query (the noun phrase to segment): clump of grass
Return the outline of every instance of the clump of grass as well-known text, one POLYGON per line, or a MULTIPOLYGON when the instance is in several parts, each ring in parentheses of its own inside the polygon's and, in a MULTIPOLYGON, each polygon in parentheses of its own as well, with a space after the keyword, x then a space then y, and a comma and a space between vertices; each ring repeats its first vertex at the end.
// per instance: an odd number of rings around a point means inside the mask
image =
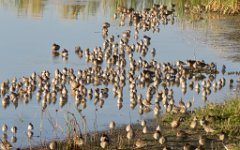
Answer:
POLYGON ((236 15, 240 13, 240 0, 181 0, 177 1, 172 1, 176 3, 176 12, 178 15, 179 16, 184 16, 185 12, 186 13, 192 12, 190 14, 194 15, 198 15, 204 13, 209 13, 210 15, 214 14, 227 15, 236 15))
POLYGON ((239 138, 240 138, 240 114, 239 116, 240 108, 240 97, 234 97, 236 98, 232 98, 225 101, 224 104, 208 104, 206 107, 197 109, 196 110, 195 112, 196 116, 200 118, 204 116, 208 118, 209 118, 211 126, 215 127, 217 131, 221 132, 225 132, 229 134, 231 136, 235 136, 239 138))
POLYGON ((209 12, 220 12, 222 14, 238 14, 240 10, 239 0, 189 0, 189 2, 193 7, 198 6, 204 6, 206 11, 209 12))
POLYGON ((212 11, 218 11, 224 14, 234 14, 239 13, 239 1, 237 0, 212 0, 208 2, 207 1, 206 6, 207 10, 212 11))
POLYGON ((240 112, 240 97, 235 97, 227 100, 222 104, 212 103, 210 103, 204 107, 198 108, 197 108, 192 112, 194 113, 180 114, 164 114, 161 118, 161 122, 168 124, 173 120, 179 117, 180 117, 184 118, 184 122, 182 125, 182 127, 188 126, 190 121, 196 116, 198 119, 205 117, 211 127, 212 126, 216 131, 216 133, 224 132, 228 134, 228 135, 239 139, 240 137, 240 112))

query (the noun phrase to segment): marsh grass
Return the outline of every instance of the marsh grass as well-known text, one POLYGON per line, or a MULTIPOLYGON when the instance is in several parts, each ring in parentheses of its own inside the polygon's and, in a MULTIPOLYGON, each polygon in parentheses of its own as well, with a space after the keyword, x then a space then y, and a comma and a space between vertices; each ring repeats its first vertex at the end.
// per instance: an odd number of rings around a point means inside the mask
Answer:
POLYGON ((195 112, 196 116, 200 118, 204 116, 208 117, 210 119, 210 123, 217 131, 218 132, 225 132, 229 134, 229 136, 237 137, 239 140, 240 138, 240 97, 236 97, 225 101, 224 104, 208 104, 206 107, 197 109, 196 110, 195 112))
MULTIPOLYGON (((233 150, 238 149, 240 149, 240 142, 239 144, 240 136, 240 112, 240 97, 238 96, 225 100, 223 104, 211 103, 208 104, 204 107, 200 108, 196 108, 193 112, 194 113, 182 114, 164 114, 161 118, 161 122, 165 124, 170 124, 171 121, 179 117, 183 117, 184 121, 181 125, 181 128, 185 130, 189 130, 189 126, 191 121, 192 121, 195 116, 200 119, 201 118, 205 117, 209 124, 215 131, 211 137, 217 139, 218 134, 221 133, 226 133, 229 137, 229 139, 224 143, 234 143, 235 146, 234 146, 233 150)), ((205 134, 203 130, 202 129, 198 127, 196 131, 199 134, 205 134)))
MULTIPOLYGON (((187 6, 188 5, 191 9, 196 10, 201 9, 202 7, 203 11, 209 12, 212 12, 229 15, 239 14, 240 10, 240 1, 238 0, 187 0, 186 2, 185 0, 185 5, 183 6, 187 6)), ((178 1, 175 2, 180 3, 184 1, 178 2, 180 1, 178 1)), ((180 7, 184 5, 179 5, 180 7)), ((180 8, 183 9, 185 8, 180 8)))
POLYGON ((185 120, 183 126, 189 123, 193 118, 195 115, 197 118, 201 118, 206 117, 208 120, 211 126, 215 128, 216 132, 216 133, 225 132, 229 134, 229 135, 237 138, 240 139, 240 112, 240 97, 235 97, 227 100, 225 100, 223 104, 211 103, 208 104, 204 107, 200 108, 196 108, 193 112, 194 113, 182 114, 164 114, 161 119, 161 122, 165 123, 169 123, 174 119, 178 117, 183 117, 185 120))

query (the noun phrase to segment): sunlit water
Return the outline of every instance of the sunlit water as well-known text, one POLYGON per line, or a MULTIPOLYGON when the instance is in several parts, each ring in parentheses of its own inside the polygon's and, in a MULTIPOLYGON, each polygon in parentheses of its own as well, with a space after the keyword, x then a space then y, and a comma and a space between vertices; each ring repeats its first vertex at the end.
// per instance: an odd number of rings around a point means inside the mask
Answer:
MULTIPOLYGON (((1 1, 0 6, 0 82, 16 77, 29 76, 34 71, 38 73, 44 70, 48 70, 53 74, 55 69, 59 68, 61 70, 65 67, 71 67, 76 70, 86 68, 91 65, 85 63, 85 59, 80 59, 74 53, 74 47, 80 45, 83 49, 88 48, 92 49, 97 46, 102 46, 101 26, 103 22, 107 21, 111 23, 109 35, 116 35, 127 29, 132 29, 132 27, 119 27, 119 22, 113 19, 112 14, 111 6, 106 6, 100 1, 81 2, 69 1, 71 2, 59 1, 38 1, 39 5, 21 4, 15 5, 10 2, 1 1), (70 53, 68 61, 63 61, 61 57, 57 58, 53 58, 51 54, 51 45, 55 42, 60 44, 62 48, 68 49, 70 53), (73 12, 73 6, 83 7, 82 11, 73 12), (89 7, 89 3, 94 3, 90 6, 89 7)), ((14 147, 27 147, 30 143, 34 145, 44 141, 56 138, 64 138, 67 132, 66 125, 68 112, 74 113, 83 129, 83 122, 74 105, 73 99, 70 95, 67 103, 62 109, 58 103, 48 105, 46 111, 42 113, 41 103, 38 103, 34 95, 30 102, 27 105, 20 101, 16 110, 12 104, 6 108, 0 108, 0 124, 6 123, 10 127, 14 125, 18 126, 18 131, 17 135, 18 141, 14 143, 14 147), (26 135, 27 125, 30 121, 34 124, 34 138, 29 142, 26 135), (52 128, 55 123, 56 129, 52 128)), ((181 23, 170 24, 165 26, 161 25, 159 33, 145 32, 140 32, 140 37, 147 35, 151 37, 151 47, 157 48, 156 59, 160 62, 175 62, 176 60, 197 59, 203 59, 207 62, 215 62, 220 68, 224 63, 227 67, 227 71, 238 71, 239 67, 237 62, 224 58, 218 51, 201 40, 204 36, 205 31, 199 30, 196 31, 188 26, 183 27, 181 23)), ((82 111, 81 115, 86 117, 87 123, 87 131, 101 130, 106 129, 108 124, 111 120, 115 120, 119 124, 124 124, 136 121, 143 118, 150 118, 154 115, 150 113, 140 116, 138 114, 138 109, 131 110, 129 106, 129 95, 127 85, 124 89, 123 106, 121 110, 117 110, 116 99, 112 95, 112 86, 109 86, 109 97, 106 101, 102 109, 94 105, 92 100, 87 102, 87 108, 82 111)), ((193 106, 196 107, 205 105, 201 97, 194 92, 188 89, 187 94, 183 95, 180 88, 174 87, 174 95, 176 102, 182 97, 185 100, 194 100, 193 106)), ((226 76, 226 86, 219 92, 211 94, 208 98, 210 102, 222 102, 224 98, 230 96, 228 85, 228 78, 237 78, 234 76, 226 76)), ((11 133, 8 129, 8 141, 11 137, 11 133)), ((145 57, 150 60, 150 54, 145 57)), ((218 74, 217 79, 223 76, 218 74)), ((142 90, 143 95, 145 90, 142 90)))

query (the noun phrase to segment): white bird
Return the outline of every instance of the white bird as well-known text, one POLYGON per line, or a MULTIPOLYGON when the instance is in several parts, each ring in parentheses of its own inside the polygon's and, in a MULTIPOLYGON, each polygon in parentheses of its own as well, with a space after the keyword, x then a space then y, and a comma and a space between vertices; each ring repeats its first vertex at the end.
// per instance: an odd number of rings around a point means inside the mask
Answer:
POLYGON ((14 134, 12 135, 16 135, 17 131, 17 127, 15 126, 14 125, 11 129, 11 132, 14 134))
POLYGON ((112 121, 109 123, 109 127, 111 130, 115 128, 116 124, 114 121, 112 121))
POLYGON ((7 132, 8 128, 9 127, 5 124, 3 124, 2 127, 2 132, 7 132))
POLYGON ((28 130, 30 131, 34 129, 34 127, 32 123, 29 123, 28 126, 28 130))

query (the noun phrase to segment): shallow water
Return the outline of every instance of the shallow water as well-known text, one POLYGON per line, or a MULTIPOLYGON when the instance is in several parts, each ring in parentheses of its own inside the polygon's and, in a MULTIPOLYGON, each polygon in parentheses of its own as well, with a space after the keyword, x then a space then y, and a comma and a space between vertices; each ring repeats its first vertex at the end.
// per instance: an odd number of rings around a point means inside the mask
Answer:
MULTIPOLYGON (((132 27, 119 27, 119 22, 113 19, 114 5, 112 1, 55 1, 40 1, 8 1, 0 0, 0 7, 0 82, 16 77, 29 76, 34 71, 38 73, 44 70, 48 70, 53 74, 55 69, 59 68, 61 70, 65 67, 71 67, 76 70, 85 68, 89 66, 83 59, 79 59, 74 53, 74 47, 80 45, 83 49, 88 48, 92 49, 97 46, 102 46, 101 26, 103 22, 107 21, 111 23, 109 35, 116 35, 127 29, 132 29, 132 27), (51 54, 51 46, 54 42, 58 43, 61 47, 69 50, 70 53, 68 61, 63 61, 61 57, 57 58, 53 58, 51 54)), ((209 44, 205 41, 207 36, 205 30, 193 28, 189 25, 184 25, 178 21, 172 25, 160 26, 160 33, 155 33, 149 32, 139 33, 140 37, 147 35, 152 38, 150 47, 156 48, 156 59, 160 62, 175 62, 176 60, 197 59, 203 59, 209 63, 213 61, 221 68, 224 63, 227 67, 227 71, 239 71, 239 63, 223 56, 222 54, 214 44, 209 44)), ((30 145, 26 135, 27 125, 31 121, 34 125, 34 138, 29 142, 34 145, 37 144, 42 140, 43 141, 55 138, 62 138, 66 136, 66 125, 68 112, 74 113, 83 129, 82 120, 74 105, 73 99, 70 95, 67 103, 62 109, 58 103, 48 105, 45 112, 41 112, 41 103, 37 102, 35 95, 27 105, 20 101, 17 108, 11 105, 5 109, 0 107, 0 124, 6 123, 10 127, 14 125, 18 126, 17 142, 12 145, 15 147, 25 147, 30 145), (56 129, 52 128, 55 123, 56 129)), ((136 121, 143 118, 151 118, 153 113, 145 114, 139 117, 137 109, 133 110, 129 109, 129 100, 128 87, 124 87, 123 106, 122 110, 117 110, 116 99, 112 97, 111 86, 109 86, 109 97, 106 101, 102 109, 94 105, 92 100, 87 102, 87 108, 82 111, 81 115, 86 116, 87 124, 87 131, 107 129, 107 125, 111 120, 115 120, 119 124, 123 124, 136 121)), ((189 90, 184 96, 180 88, 174 87, 174 97, 177 102, 181 97, 185 100, 195 100, 193 106, 197 107, 205 105, 201 97, 194 92, 189 90)), ((222 102, 224 98, 230 96, 233 92, 229 92, 228 83, 229 78, 237 79, 237 76, 225 76, 226 80, 226 86, 219 92, 211 94, 208 98, 210 102, 222 102)), ((137 8, 141 8, 147 6, 146 1, 139 1, 137 8)), ((8 141, 11 137, 10 130, 8 130, 8 141)), ((150 54, 145 57, 151 59, 150 54)), ((217 79, 223 76, 218 74, 217 79)), ((221 40, 225 41, 224 35, 221 40)), ((140 92, 144 93, 145 89, 140 92)), ((239 43, 235 43, 237 47, 239 43)))

